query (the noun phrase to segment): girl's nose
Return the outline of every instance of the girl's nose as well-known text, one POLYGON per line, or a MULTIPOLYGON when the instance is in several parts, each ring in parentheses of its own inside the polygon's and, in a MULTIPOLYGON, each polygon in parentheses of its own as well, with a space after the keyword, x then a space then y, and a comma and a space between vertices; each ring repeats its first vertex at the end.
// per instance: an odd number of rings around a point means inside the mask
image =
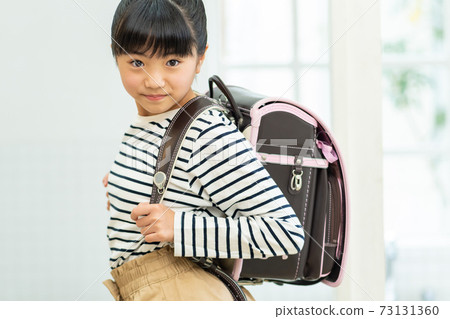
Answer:
POLYGON ((163 77, 161 74, 157 73, 152 73, 154 74, 149 73, 146 77, 145 82, 145 86, 148 88, 155 89, 162 88, 165 86, 165 82, 163 77))

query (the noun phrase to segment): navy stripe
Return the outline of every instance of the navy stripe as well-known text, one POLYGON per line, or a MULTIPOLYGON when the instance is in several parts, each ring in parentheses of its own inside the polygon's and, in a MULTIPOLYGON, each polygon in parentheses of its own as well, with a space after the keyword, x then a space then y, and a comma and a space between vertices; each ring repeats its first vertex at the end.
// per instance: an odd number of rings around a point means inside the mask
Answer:
POLYGON ((138 240, 128 240, 121 238, 117 237, 113 237, 108 239, 111 241, 116 240, 123 242, 132 243, 136 243, 140 241, 138 240))
POLYGON ((204 199, 196 194, 189 192, 191 191, 185 190, 183 191, 171 188, 168 188, 167 191, 167 193, 171 193, 180 195, 195 198, 193 199, 198 199, 202 200, 204 199))
POLYGON ((113 186, 124 191, 134 194, 146 197, 149 197, 149 194, 147 193, 140 192, 124 187, 123 187, 111 182, 108 182, 108 184, 113 186))
POLYGON ((137 234, 141 235, 140 231, 125 230, 112 227, 113 226, 108 226, 107 229, 113 230, 119 232, 128 233, 137 234))
MULTIPOLYGON (((208 174, 212 171, 216 170, 217 169, 221 166, 229 163, 229 162, 231 158, 226 158, 226 159, 213 166, 201 174, 200 173, 197 177, 200 179, 207 175, 208 174)), ((247 149, 245 149, 238 153, 237 154, 241 155, 246 153, 251 150, 247 149)))
MULTIPOLYGON (((129 170, 136 171, 136 172, 148 175, 149 173, 149 171, 147 170, 140 170, 136 168, 128 166, 117 161, 114 161, 114 164, 122 167, 129 170)), ((150 172, 154 172, 155 168, 154 166, 150 165, 146 168, 152 168, 152 171, 150 172)))
MULTIPOLYGON (((244 193, 248 190, 256 186, 261 182, 266 180, 270 180, 271 178, 270 176, 266 176, 252 184, 249 184, 248 186, 241 189, 238 192, 234 193, 227 197, 217 202, 216 204, 219 205, 232 199, 236 197, 236 195, 240 193, 244 193)), ((267 191, 277 187, 278 186, 273 186, 271 187, 266 189, 260 192, 253 195, 247 197, 233 204, 232 206, 243 201, 253 198, 259 195, 263 192, 267 190, 267 191)), ((231 206, 226 209, 227 211, 231 206)))
MULTIPOLYGON (((210 126, 202 131, 199 135, 197 139, 199 139, 204 135, 210 131, 215 129, 219 127, 223 127, 226 126, 222 123, 218 123, 213 126, 210 126)), ((211 123, 207 125, 213 124, 211 123)), ((216 139, 217 141, 217 138, 216 139)))
POLYGON ((197 207, 197 206, 192 204, 192 203, 183 202, 179 200, 172 199, 168 197, 167 197, 163 199, 165 200, 164 201, 168 202, 169 203, 178 204, 193 208, 197 207))
MULTIPOLYGON (((178 180, 182 182, 188 183, 189 182, 188 179, 187 179, 173 175, 172 174, 171 179, 178 180)), ((176 171, 176 168, 175 169, 176 171)))
POLYGON ((251 242, 247 243, 249 244, 250 258, 253 259, 254 257, 254 253, 253 249, 254 250, 252 246, 252 243, 251 242))
MULTIPOLYGON (((242 139, 232 141, 232 142, 218 149, 213 153, 210 154, 205 158, 197 165, 196 165, 189 170, 189 172, 198 167, 202 165, 207 161, 230 148, 231 147, 245 141, 245 138, 240 138, 242 139)), ((215 139, 208 142, 208 143, 204 145, 194 153, 191 154, 190 159, 191 159, 210 145, 215 143, 215 142, 219 140, 220 139, 215 139)), ((225 133, 227 134, 221 134, 224 135, 230 135, 230 133, 225 133)))
POLYGON ((239 258, 243 258, 242 251, 242 241, 241 224, 241 220, 239 219, 237 220, 238 232, 238 246, 239 258))
POLYGON ((227 258, 231 258, 231 251, 230 234, 230 228, 229 219, 227 218, 225 219, 226 225, 226 242, 227 254, 227 258))
MULTIPOLYGON (((250 223, 250 218, 254 219, 253 215, 252 217, 247 218, 247 222, 250 234, 252 241, 254 244, 256 248, 261 254, 262 252, 262 257, 264 258, 266 257, 265 254, 260 248, 254 236, 251 224, 250 223)), ((254 257, 253 249, 250 245, 251 251, 251 255, 253 259, 254 257)))
MULTIPOLYGON (((181 167, 177 165, 175 165, 174 168, 174 172, 177 171, 179 175, 186 176, 187 174, 185 170, 181 167)), ((175 173, 174 174, 175 176, 175 173)))
POLYGON ((166 119, 167 124, 164 127, 162 124, 152 121, 153 122, 149 122, 149 124, 154 125, 161 129, 165 131, 168 127, 172 121, 171 119, 166 119))
MULTIPOLYGON (((130 252, 135 248, 131 247, 126 249, 118 248, 113 248, 112 246, 111 250, 114 251, 126 252, 130 252)), ((136 242, 138 242, 137 240, 136 242)))
MULTIPOLYGON (((131 255, 137 256, 141 255, 145 255, 149 253, 147 252, 132 252, 131 255)), ((108 259, 112 262, 115 262, 120 259, 125 260, 125 258, 121 256, 119 256, 119 257, 115 259, 112 258, 108 259)), ((117 266, 113 268, 119 267, 117 266)))
POLYGON ((185 216, 185 212, 182 212, 181 219, 181 243, 182 251, 181 255, 184 256, 185 256, 185 236, 184 232, 185 216))
POLYGON ((304 236, 298 233, 295 233, 291 231, 289 231, 289 235, 290 234, 294 236, 300 237, 300 238, 304 239, 304 236))
MULTIPOLYGON (((242 209, 238 210, 244 212, 256 210, 257 209, 268 204, 269 204, 274 201, 281 198, 284 198, 284 195, 279 195, 262 202, 259 203, 259 204, 249 208, 242 209)), ((274 212, 279 211, 282 209, 277 207, 267 212, 274 212)), ((288 205, 284 207, 291 207, 288 205)))
MULTIPOLYGON (((198 127, 193 126, 189 129, 196 131, 200 133, 202 132, 202 129, 198 127)), ((196 140, 197 139, 193 139, 191 140, 195 142, 196 140)))
MULTIPOLYGON (((193 158, 199 153, 209 146, 214 144, 221 139, 229 135, 231 135, 235 132, 229 131, 231 132, 226 132, 213 139, 210 140, 193 153, 192 152, 191 158, 193 158)), ((234 141, 217 150, 209 156, 206 158, 208 159, 219 154, 225 150, 238 143, 241 142, 245 141, 245 138, 242 138, 242 139, 234 141)))
MULTIPOLYGON (((124 260, 125 260, 125 258, 121 256, 118 256, 120 257, 114 259, 112 258, 108 259, 110 260, 110 262, 114 263, 121 259, 124 260)), ((114 265, 116 266, 112 267, 113 270, 115 268, 118 267, 118 265, 114 265)))
POLYGON ((213 123, 211 122, 201 118, 197 118, 196 121, 202 122, 208 124, 206 125, 210 125, 213 123))
MULTIPOLYGON (((208 209, 200 208, 202 209, 197 209, 193 210, 196 212, 200 212, 198 213, 209 215, 207 216, 210 217, 216 216, 207 210, 208 209)), ((201 214, 197 214, 199 215, 201 214)))
POLYGON ((129 126, 133 129, 139 130, 140 132, 144 132, 150 135, 151 135, 158 137, 161 141, 163 137, 163 136, 152 131, 147 130, 143 128, 131 125, 129 126))
MULTIPOLYGON (((171 121, 172 120, 168 118, 164 120, 166 121, 164 122, 167 122, 167 126, 163 126, 163 125, 157 122, 151 121, 146 123, 148 126, 148 124, 158 126, 160 129, 165 130, 166 130, 171 121)), ((131 128, 131 125, 130 126, 131 128)))
POLYGON ((265 219, 262 219, 263 223, 264 223, 274 239, 277 241, 278 245, 282 248, 286 255, 290 254, 278 237, 275 233, 272 228, 269 224, 265 219))
POLYGON ((285 220, 293 218, 297 218, 297 215, 293 214, 291 215, 287 215, 279 218, 282 220, 285 220))
POLYGON ((118 218, 112 217, 111 216, 110 220, 114 220, 126 223, 135 225, 135 222, 134 221, 130 221, 118 218))
MULTIPOLYGON (((231 143, 229 144, 209 155, 196 165, 194 165, 189 169, 185 172, 190 173, 194 170, 198 168, 199 168, 218 154, 219 154, 232 146, 236 143, 244 140, 246 139, 243 139, 236 142, 231 143)), ((201 174, 201 176, 195 175, 193 179, 191 181, 189 186, 192 187, 193 183, 200 177, 202 177, 207 174, 201 174)), ((225 160, 218 164, 217 164, 215 168, 217 168, 224 164, 228 163, 232 158, 226 158, 225 160)), ((191 155, 190 160, 192 160, 193 156, 194 155, 191 155)), ((212 170, 213 169, 209 169, 208 172, 212 170)))
MULTIPOLYGON (((283 211, 283 209, 287 209, 292 207, 288 204, 286 205, 280 206, 277 208, 271 209, 273 210, 268 211, 269 213, 272 212, 283 211)), ((279 197, 281 196, 278 196, 273 199, 279 198, 281 198, 284 196, 279 197)))
POLYGON ((219 238, 218 233, 219 227, 217 217, 214 216, 215 230, 215 242, 216 258, 219 258, 219 238))
MULTIPOLYGON (((277 188, 277 186, 273 186, 268 189, 264 190, 263 191, 259 193, 254 196, 250 196, 238 201, 228 208, 225 210, 227 211, 237 204, 244 202, 248 200, 251 200, 258 197, 258 195, 259 195, 263 194, 266 190, 270 190, 274 188, 277 188)), ((233 216, 231 217, 235 218, 238 212, 246 211, 243 209, 237 209, 233 214, 233 216)), ((238 193, 237 192, 235 196, 237 196, 238 193)), ((255 205, 253 208, 257 208, 255 205)), ((290 207, 289 205, 288 207, 290 207)))
MULTIPOLYGON (((159 142, 155 140, 154 141, 150 141, 140 137, 135 136, 137 135, 125 134, 125 136, 130 137, 127 141, 127 142, 132 138, 140 142, 142 142, 148 145, 155 147, 159 147, 158 144, 154 143, 155 142, 159 142)), ((161 140, 160 138, 159 141, 161 140)))
MULTIPOLYGON (((237 179, 220 188, 215 191, 210 193, 211 198, 212 197, 217 194, 236 184, 241 181, 246 179, 251 176, 262 170, 264 170, 264 167, 260 167, 260 168, 240 177, 240 178, 237 179)), ((223 178, 233 172, 237 170, 242 167, 238 166, 240 167, 236 167, 232 170, 228 171, 212 180, 204 185, 204 187, 208 187, 209 186, 218 180, 222 179, 223 178)), ((248 162, 250 163, 258 160, 255 158, 248 162)))
POLYGON ((129 155, 122 152, 120 152, 118 153, 125 157, 133 160, 137 162, 139 162, 145 165, 145 166, 149 166, 154 168, 154 166, 153 166, 144 160, 138 158, 134 156, 129 155))
POLYGON ((111 202, 110 205, 115 210, 121 213, 128 214, 132 213, 130 212, 132 211, 121 209, 120 209, 113 204, 111 202))
POLYGON ((300 251, 300 248, 295 242, 288 232, 281 224, 281 223, 276 220, 275 221, 278 225, 280 229, 284 232, 286 236, 291 242, 295 248, 299 251, 300 251))
POLYGON ((113 194, 114 193, 109 193, 109 196, 117 199, 123 202, 134 205, 138 205, 140 203, 132 201, 121 198, 120 197, 113 194))
MULTIPOLYGON (((127 143, 128 142, 122 142, 122 144, 127 146, 128 147, 140 152, 144 153, 145 157, 146 156, 150 155, 151 156, 156 160, 157 160, 157 156, 151 152, 149 152, 149 149, 145 150, 146 149, 141 149, 137 147, 127 143)), ((155 148, 159 148, 159 146, 155 144, 155 148)))
POLYGON ((151 183, 147 183, 140 180, 138 180, 128 177, 124 175, 121 175, 117 173, 112 170, 111 169, 110 174, 118 177, 122 179, 124 179, 130 181, 134 183, 140 184, 145 186, 152 187, 152 185, 151 183))
POLYGON ((207 219, 204 217, 202 217, 203 221, 203 233, 204 251, 204 256, 207 257, 208 257, 207 241, 208 241, 207 236, 207 219))
POLYGON ((192 153, 193 150, 183 146, 179 149, 182 151, 184 151, 188 153, 192 153))
POLYGON ((192 216, 192 242, 193 252, 193 256, 196 256, 196 230, 195 228, 196 220, 195 216, 192 216))
POLYGON ((269 243, 264 233, 260 227, 259 230, 266 244, 266 245, 270 250, 272 254, 272 256, 275 256, 276 255, 274 250, 269 243))

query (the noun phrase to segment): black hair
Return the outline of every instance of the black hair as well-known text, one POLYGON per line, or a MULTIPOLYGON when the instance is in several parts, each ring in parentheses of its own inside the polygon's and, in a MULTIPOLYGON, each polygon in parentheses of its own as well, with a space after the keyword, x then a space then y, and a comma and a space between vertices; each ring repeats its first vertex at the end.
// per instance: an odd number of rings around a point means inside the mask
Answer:
POLYGON ((115 58, 124 54, 144 54, 148 53, 151 57, 155 55, 162 57, 173 54, 183 56, 193 55, 193 47, 197 52, 198 56, 202 56, 206 49, 207 40, 206 19, 205 9, 202 0, 122 0, 117 7, 113 20, 111 31, 112 43, 112 53, 115 58))

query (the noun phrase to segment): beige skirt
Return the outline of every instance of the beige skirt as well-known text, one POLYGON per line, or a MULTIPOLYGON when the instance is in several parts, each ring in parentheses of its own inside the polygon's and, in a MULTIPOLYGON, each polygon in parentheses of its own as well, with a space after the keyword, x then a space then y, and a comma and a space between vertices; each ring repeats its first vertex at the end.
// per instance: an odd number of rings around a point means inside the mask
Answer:
MULTIPOLYGON (((104 281, 103 283, 109 290, 116 301, 206 301, 232 301, 233 299, 231 294, 223 283, 217 278, 186 258, 180 257, 174 257, 174 251, 169 245, 161 249, 132 260, 111 271, 114 281, 110 279, 104 281)), ((248 300, 255 300, 248 290, 242 287, 242 289, 246 295, 248 300)))

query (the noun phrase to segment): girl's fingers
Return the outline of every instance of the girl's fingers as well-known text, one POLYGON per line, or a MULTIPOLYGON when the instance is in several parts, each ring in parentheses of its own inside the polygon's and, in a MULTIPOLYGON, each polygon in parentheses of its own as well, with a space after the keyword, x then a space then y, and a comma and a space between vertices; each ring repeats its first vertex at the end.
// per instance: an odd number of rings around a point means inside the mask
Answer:
MULTIPOLYGON (((110 208, 110 202, 108 199, 107 204, 107 209, 109 212, 110 208)), ((106 192, 106 196, 109 200, 109 194, 110 193, 106 192)))
POLYGON ((148 227, 148 225, 152 224, 152 219, 151 221, 150 216, 146 215, 148 216, 145 216, 136 220, 135 222, 137 227, 143 228, 144 227, 148 227))
POLYGON ((148 215, 150 212, 150 204, 148 203, 141 203, 133 209, 131 213, 131 219, 135 221, 137 220, 139 216, 146 215, 148 215))
POLYGON ((151 222, 141 227, 141 231, 140 231, 142 235, 147 235, 152 233, 159 232, 160 231, 160 227, 155 222, 151 222))
MULTIPOLYGON (((102 181, 105 188, 106 186, 107 188, 108 182, 109 173, 107 173, 104 177, 102 181)), ((107 204, 107 209, 109 212, 110 208, 110 202, 108 199, 107 204)), ((109 194, 110 193, 106 192, 106 196, 109 200, 109 194)))
POLYGON ((103 179, 103 183, 104 187, 107 187, 108 183, 108 181, 109 173, 107 173, 103 179))
POLYGON ((161 237, 156 233, 152 233, 145 236, 145 241, 149 243, 156 243, 161 241, 159 237, 161 237))

